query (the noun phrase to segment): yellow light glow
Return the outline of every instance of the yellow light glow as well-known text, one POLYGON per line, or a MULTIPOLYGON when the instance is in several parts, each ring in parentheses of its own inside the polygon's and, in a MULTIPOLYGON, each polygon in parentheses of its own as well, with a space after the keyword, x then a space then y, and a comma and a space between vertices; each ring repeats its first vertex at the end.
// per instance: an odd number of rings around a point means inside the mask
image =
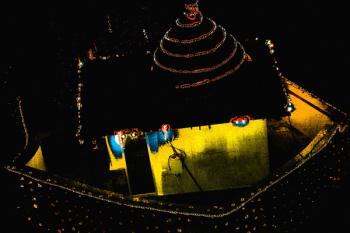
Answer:
POLYGON ((39 170, 46 171, 47 171, 46 165, 44 160, 42 151, 41 146, 39 146, 36 152, 29 162, 27 162, 26 166, 28 166, 39 170))
MULTIPOLYGON (((237 127, 229 123, 206 126, 179 129, 177 138, 172 142, 173 146, 186 152, 187 156, 185 161, 187 166, 203 190, 215 190, 247 186, 265 177, 269 172, 267 132, 266 120, 251 120, 247 126, 243 127, 237 127)), ((160 195, 199 191, 194 182, 179 160, 172 160, 168 161, 169 155, 174 154, 170 145, 165 145, 160 147, 158 153, 153 153, 148 149, 157 194, 160 195), (182 173, 182 174, 175 176, 175 174, 182 173)))
POLYGON ((110 163, 110 170, 115 170, 126 169, 125 153, 124 155, 124 152, 122 157, 117 159, 113 154, 108 141, 108 137, 106 136, 105 135, 105 139, 109 156, 111 162, 110 163))
POLYGON ((331 119, 326 115, 309 104, 308 103, 312 104, 318 108, 323 111, 328 112, 328 107, 324 104, 318 100, 307 93, 290 84, 288 86, 289 90, 297 95, 290 94, 290 98, 296 109, 292 113, 290 118, 292 125, 304 134, 310 138, 315 137, 320 130, 324 129, 327 125, 332 123, 331 119), (302 97, 300 98, 296 96, 302 97))

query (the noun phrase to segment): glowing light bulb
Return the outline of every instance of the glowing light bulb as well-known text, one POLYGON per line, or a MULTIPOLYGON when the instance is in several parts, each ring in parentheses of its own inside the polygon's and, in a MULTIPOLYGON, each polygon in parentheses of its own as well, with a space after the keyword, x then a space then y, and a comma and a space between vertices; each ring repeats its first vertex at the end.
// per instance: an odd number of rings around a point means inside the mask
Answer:
POLYGON ((78 63, 78 67, 80 70, 83 66, 84 64, 80 59, 78 63))
POLYGON ((286 109, 288 112, 293 112, 295 109, 294 105, 291 103, 289 103, 286 109))

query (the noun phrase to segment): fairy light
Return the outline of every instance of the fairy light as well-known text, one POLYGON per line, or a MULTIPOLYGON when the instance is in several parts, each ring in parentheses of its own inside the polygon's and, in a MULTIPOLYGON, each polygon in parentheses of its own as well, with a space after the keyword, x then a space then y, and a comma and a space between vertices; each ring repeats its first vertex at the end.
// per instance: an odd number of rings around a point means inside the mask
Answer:
POLYGON ((190 44, 204 39, 210 36, 216 31, 217 27, 217 26, 216 22, 209 18, 207 18, 210 23, 211 21, 212 25, 212 29, 208 32, 201 35, 200 36, 189 39, 179 39, 172 37, 169 36, 170 31, 171 33, 172 28, 171 28, 165 33, 164 38, 164 39, 174 43, 190 44))
POLYGON ((189 74, 195 74, 207 72, 217 69, 229 62, 235 55, 237 50, 238 45, 238 43, 241 48, 243 51, 243 46, 239 43, 237 41, 231 34, 230 37, 234 40, 234 44, 235 44, 234 48, 227 58, 220 63, 210 67, 200 68, 192 70, 184 70, 172 68, 161 64, 157 59, 157 55, 158 47, 156 50, 153 55, 153 59, 155 64, 159 66, 159 67, 163 69, 174 73, 189 74))
POLYGON ((146 29, 142 29, 143 34, 146 40, 148 41, 149 39, 146 29))
POLYGON ((215 82, 228 76, 232 74, 239 69, 242 64, 243 64, 245 60, 244 55, 241 60, 234 68, 227 71, 222 74, 215 77, 211 79, 206 79, 196 82, 190 84, 186 84, 176 85, 175 87, 178 89, 184 89, 196 87, 208 84, 212 82, 215 82))
POLYGON ((17 99, 19 112, 20 114, 22 126, 24 131, 25 139, 25 144, 23 150, 24 150, 28 147, 29 139, 28 129, 27 129, 25 121, 23 112, 22 107, 22 101, 19 95, 16 99, 17 99))
MULTIPOLYGON (((175 86, 175 88, 180 89, 184 89, 201 86, 204 85, 217 81, 226 77, 232 74, 239 69, 242 64, 243 64, 245 60, 250 61, 247 57, 247 53, 245 51, 243 46, 231 35, 230 35, 232 39, 233 38, 235 45, 235 46, 234 50, 229 57, 229 58, 218 64, 218 65, 207 68, 200 69, 202 72, 203 70, 207 72, 216 69, 225 64, 235 55, 238 45, 242 51, 242 55, 241 59, 237 65, 233 68, 225 72, 210 79, 208 78, 192 83, 180 84, 175 86)), ((159 66, 164 69, 175 72, 180 73, 187 73, 189 72, 185 70, 178 70, 171 68, 165 66, 159 63, 156 58, 156 52, 155 50, 154 57, 154 62, 159 66)))
POLYGON ((82 126, 82 114, 81 116, 82 107, 83 107, 81 95, 83 86, 81 75, 82 71, 82 69, 84 65, 83 61, 78 58, 77 69, 77 77, 78 81, 76 98, 77 116, 77 120, 78 124, 75 136, 80 144, 84 144, 84 140, 81 136, 82 126))
POLYGON ((198 52, 189 54, 182 54, 174 53, 170 52, 164 48, 163 41, 163 37, 160 42, 160 47, 162 52, 169 56, 183 58, 189 58, 206 55, 216 52, 224 43, 226 41, 227 35, 226 31, 223 27, 219 26, 222 31, 223 39, 219 42, 212 48, 208 50, 198 52))
MULTIPOLYGON (((264 229, 268 231, 272 228, 284 229, 290 224, 295 227, 295 223, 303 225, 306 214, 303 205, 309 203, 313 205, 318 201, 312 198, 316 195, 300 187, 302 201, 301 199, 294 204, 287 201, 288 206, 276 203, 271 207, 268 195, 272 195, 278 200, 283 198, 285 193, 281 193, 288 181, 295 181, 294 175, 289 179, 276 180, 286 172, 282 170, 276 175, 256 189, 262 193, 251 200, 247 200, 256 193, 253 191, 240 201, 222 206, 210 205, 209 209, 198 210, 197 207, 150 200, 140 197, 132 198, 87 186, 78 182, 67 183, 65 179, 58 177, 51 179, 42 177, 38 179, 51 184, 40 186, 52 194, 61 194, 70 195, 65 197, 57 196, 61 200, 69 200, 72 205, 77 201, 82 204, 75 216, 67 217, 63 214, 67 212, 73 214, 74 208, 66 205, 56 205, 60 209, 55 211, 61 219, 56 228, 54 220, 50 226, 54 229, 61 229, 62 223, 77 223, 74 230, 85 231, 85 229, 79 228, 83 226, 87 229, 95 225, 92 216, 92 209, 97 212, 110 223, 114 219, 120 219, 114 224, 109 224, 109 231, 120 231, 121 227, 132 231, 146 229, 150 231, 156 229, 163 232, 181 231, 186 232, 194 226, 208 227, 221 232, 234 229, 255 232, 264 229), (245 204, 230 215, 218 216, 228 212, 241 203, 245 204), (136 222, 138 218, 151 220, 151 223, 136 222), (129 220, 122 220, 116 216, 129 215, 129 220), (151 209, 146 207, 151 207, 168 210, 168 212, 151 209), (265 184, 267 184, 269 192, 263 195, 265 184), (286 215, 277 215, 281 211, 287 210, 286 215), (77 192, 63 190, 67 187, 77 192), (189 215, 182 215, 181 212, 192 213, 189 215), (202 213, 212 216, 197 216, 202 213), (147 208, 136 208, 136 205, 147 208), (294 214, 300 211, 299 217, 294 214), (97 198, 107 199, 106 202, 97 198), (273 184, 270 180, 278 182, 273 184), (79 216, 86 217, 79 219, 79 216), (228 211, 225 206, 229 207, 228 211)), ((331 142, 337 143, 333 138, 337 130, 333 128, 323 135, 319 145, 310 151, 310 155, 323 159, 324 157, 332 158, 330 149, 337 145, 331 144, 327 150, 322 149, 331 142), (321 150, 327 153, 320 154, 321 150)), ((57 214, 54 216, 50 214, 46 215, 42 214, 47 207, 41 204, 40 220, 36 217, 38 213, 30 210, 34 217, 28 216, 33 224, 43 223, 57 219, 57 214)), ((310 181, 303 173, 314 169, 305 168, 303 164, 295 170, 297 178, 305 178, 305 183, 301 186, 310 185, 315 186, 310 181)), ((31 188, 35 188, 40 183, 26 176, 20 176, 22 184, 32 183, 31 188)), ((30 173, 8 165, 7 169, 15 169, 34 178, 44 174, 30 173)), ((103 225, 107 221, 103 221, 99 227, 94 228, 94 232, 103 230, 103 225)), ((316 186, 317 191, 331 186, 316 186)), ((329 173, 322 177, 322 181, 330 176, 329 173)), ((318 161, 314 159, 307 164, 313 164, 318 161)), ((324 169, 328 170, 328 162, 324 169)), ((26 204, 17 208, 24 208, 26 204)), ((344 152, 341 158, 345 158, 344 152)), ((32 201, 29 206, 33 205, 32 201)))
MULTIPOLYGON (((177 89, 183 89, 201 86, 217 81, 230 75, 237 71, 245 61, 249 61, 250 56, 247 55, 241 43, 239 43, 233 35, 230 34, 228 39, 226 31, 222 26, 216 24, 214 21, 209 18, 205 18, 206 22, 209 22, 212 26, 210 30, 201 34, 201 35, 188 39, 180 39, 170 36, 173 29, 172 27, 168 30, 160 41, 159 48, 156 49, 153 54, 153 62, 161 69, 168 72, 179 74, 200 74, 217 70, 231 61, 237 53, 237 50, 242 51, 242 57, 240 57, 238 63, 232 65, 232 67, 227 67, 224 71, 219 71, 212 77, 208 77, 211 74, 206 75, 207 77, 197 78, 191 83, 180 83, 174 86, 177 89), (205 58, 206 55, 216 53, 226 42, 233 47, 229 54, 218 63, 207 67, 196 67, 192 69, 180 69, 164 63, 161 59, 160 55, 164 55, 168 57, 187 59, 199 57, 205 58), (209 39, 218 28, 220 28, 223 37, 211 48, 200 51, 194 51, 196 52, 182 54, 167 50, 167 44, 163 43, 166 41, 176 44, 188 45, 205 39, 209 39)), ((185 13, 184 11, 185 18, 179 18, 176 21, 176 26, 180 28, 197 26, 203 22, 203 16, 198 7, 198 0, 195 3, 185 4, 185 13), (181 19, 184 23, 187 19, 190 23, 184 24, 179 20, 181 19)), ((185 49, 190 47, 184 47, 185 49)))
POLYGON ((185 17, 191 23, 184 24, 180 22, 180 18, 176 20, 176 25, 179 27, 188 28, 195 27, 199 25, 203 22, 203 18, 202 14, 199 9, 198 5, 198 1, 194 2, 196 3, 185 4, 184 7, 185 7, 185 11, 183 13, 185 17))
MULTIPOLYGON (((295 107, 291 101, 291 100, 287 91, 286 84, 284 81, 285 80, 283 75, 282 72, 278 72, 280 71, 280 68, 278 66, 277 58, 273 57, 273 66, 278 73, 277 74, 280 79, 282 86, 282 90, 285 96, 287 104, 286 102, 286 105, 284 107, 286 111, 290 113, 294 111, 295 109, 295 107)), ((272 40, 268 39, 266 40, 265 41, 265 45, 267 46, 268 50, 271 55, 275 53, 275 49, 274 51, 275 46, 272 40)))
MULTIPOLYGON (((231 203, 231 208, 227 211, 222 211, 212 214, 209 213, 218 208, 214 206, 206 211, 197 212, 199 211, 191 205, 186 206, 192 211, 187 211, 180 208, 176 205, 146 200, 141 198, 132 198, 126 197, 120 194, 110 193, 106 194, 97 190, 92 191, 84 190, 89 188, 88 186, 80 187, 68 187, 64 180, 58 183, 57 180, 45 179, 38 178, 30 172, 21 170, 13 166, 7 166, 6 169, 14 174, 30 179, 37 182, 38 187, 42 187, 42 184, 68 191, 81 197, 92 198, 110 204, 148 211, 170 214, 177 216, 180 215, 207 218, 211 219, 227 217, 240 210, 243 211, 246 205, 255 201, 259 202, 260 196, 265 192, 275 186, 292 173, 300 169, 304 163, 305 163, 321 151, 327 145, 328 145, 339 128, 339 125, 335 124, 332 128, 327 130, 319 140, 314 148, 310 151, 308 156, 302 160, 298 160, 296 165, 292 169, 273 177, 267 185, 260 186, 256 190, 246 197, 241 199, 241 202, 231 203), (153 204, 155 206, 149 206, 153 204)), ((76 99, 78 114, 78 121, 79 137, 82 126, 80 120, 80 112, 82 108, 81 99, 81 93, 83 85, 80 81, 81 79, 80 74, 83 67, 84 63, 78 60, 78 93, 76 99)), ((218 76, 213 79, 207 79, 191 84, 183 84, 192 87, 206 84, 222 78, 232 73, 239 68, 240 65, 232 69, 225 72, 223 77, 218 76)), ((296 85, 284 77, 281 73, 277 73, 284 85, 284 89, 288 103, 291 103, 287 91, 286 85, 296 85)), ((26 137, 28 136, 21 107, 21 101, 18 99, 22 122, 26 137)), ((242 45, 238 43, 243 51, 243 55, 239 64, 243 63, 247 58, 246 54, 242 45)), ((270 41, 267 45, 270 50, 270 54, 274 54, 274 44, 270 41)), ((317 97, 318 100, 339 111, 338 109, 322 100, 317 97)), ((105 60, 118 56, 101 57, 98 59, 105 60)), ((243 219, 251 219, 254 217, 247 215, 243 215, 243 219)), ((255 231, 257 227, 249 226, 249 230, 255 231)), ((177 228, 178 233, 184 231, 183 228, 177 228)), ((235 226, 236 230, 243 229, 243 227, 235 226)), ((280 69, 275 65, 276 72, 280 69)), ((261 225, 266 228, 266 222, 261 225)), ((132 131, 131 136, 134 137, 134 131, 132 131)), ((38 208, 37 203, 32 206, 38 208)), ((26 146, 28 143, 28 138, 26 138, 26 146)), ((119 225, 124 225, 120 220, 119 225)), ((39 222, 41 228, 44 225, 39 222)), ((213 228, 218 229, 217 224, 213 228)), ((308 93, 314 97, 313 93, 308 93)), ((277 227, 274 223, 272 227, 277 227)), ((177 218, 180 222, 181 217, 177 218)), ((244 227, 248 228, 247 223, 244 227)), ((336 180, 331 177, 330 180, 336 180)), ((187 208, 184 204, 182 207, 187 208)), ((152 229, 148 226, 148 230, 152 229)), ((260 208, 261 212, 264 209, 260 208)), ((224 224, 227 226, 228 222, 224 224)), ((273 61, 277 64, 276 60, 273 61)), ((178 43, 183 43, 178 41, 178 43)))
POLYGON ((289 112, 293 112, 295 109, 294 105, 290 102, 289 102, 286 108, 287 111, 289 112))
POLYGON ((111 19, 110 15, 107 15, 107 29, 110 34, 114 32, 113 31, 111 23, 111 19))
POLYGON ((202 24, 203 20, 203 16, 201 12, 199 12, 198 18, 200 19, 197 21, 192 22, 187 24, 181 23, 179 17, 176 21, 176 25, 179 27, 184 28, 193 28, 198 26, 202 24))

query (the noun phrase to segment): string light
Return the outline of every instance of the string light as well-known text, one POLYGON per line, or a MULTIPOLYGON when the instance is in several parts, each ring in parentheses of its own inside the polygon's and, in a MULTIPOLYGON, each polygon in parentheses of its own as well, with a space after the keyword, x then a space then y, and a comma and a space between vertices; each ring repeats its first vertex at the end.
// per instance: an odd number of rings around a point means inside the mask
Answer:
POLYGON ((83 85, 81 76, 82 70, 82 69, 84 65, 83 61, 78 58, 77 61, 77 77, 78 81, 76 98, 77 116, 77 122, 78 124, 75 136, 78 140, 79 144, 84 144, 84 140, 81 136, 82 128, 82 117, 81 113, 83 105, 82 104, 82 100, 81 96, 83 85))
MULTIPOLYGON (((286 111, 290 113, 294 111, 295 109, 295 107, 291 101, 286 86, 285 80, 283 74, 280 72, 277 73, 279 74, 277 74, 280 79, 283 93, 284 93, 286 100, 286 104, 284 107, 286 111)), ((272 48, 276 47, 270 39, 266 39, 268 40, 265 40, 265 44, 267 47, 270 54, 274 54, 275 52, 276 51, 272 48)), ((274 56, 273 59, 273 67, 274 67, 276 71, 277 71, 281 70, 279 69, 277 60, 274 56)))
MULTIPOLYGON (((226 31, 222 26, 218 25, 212 20, 206 17, 206 19, 212 26, 209 32, 206 32, 196 37, 189 39, 180 39, 168 36, 173 28, 171 28, 167 31, 162 39, 161 38, 159 49, 157 48, 153 54, 153 60, 155 64, 163 70, 173 73, 182 74, 197 74, 214 71, 225 65, 234 58, 237 53, 237 49, 242 50, 242 56, 238 62, 232 67, 222 71, 213 77, 208 77, 197 80, 191 83, 183 83, 174 85, 176 89, 184 89, 206 85, 219 80, 232 74, 237 70, 238 70, 245 60, 249 61, 250 56, 247 55, 242 45, 230 33, 229 37, 230 41, 228 40, 226 31), (187 69, 180 69, 166 65, 162 61, 158 59, 159 55, 163 54, 169 57, 181 58, 188 59, 196 57, 204 57, 206 55, 214 53, 226 43, 232 42, 233 47, 231 52, 224 60, 217 64, 207 67, 197 67, 191 70, 187 69), (212 48, 201 51, 197 51, 192 53, 181 54, 170 51, 165 47, 164 40, 177 44, 190 44, 204 39, 208 39, 217 29, 219 27, 222 33, 222 39, 212 48)), ((176 21, 176 27, 192 27, 197 26, 203 22, 203 16, 198 7, 198 2, 190 4, 185 4, 185 11, 184 13, 186 17, 190 22, 189 24, 184 24, 180 23, 180 17, 176 21), (199 17, 199 21, 195 19, 199 17)))
POLYGON ((286 108, 287 111, 289 112, 293 112, 295 109, 294 105, 290 102, 289 102, 286 108))
POLYGON ((25 140, 25 144, 23 150, 24 152, 28 146, 29 141, 29 137, 28 130, 26 126, 26 125, 23 112, 22 107, 22 101, 20 97, 19 96, 15 99, 17 99, 19 112, 20 113, 21 121, 24 132, 25 140))
POLYGON ((243 57, 236 67, 227 71, 226 72, 211 79, 206 79, 189 84, 187 84, 175 85, 176 89, 184 89, 196 87, 208 84, 212 82, 214 82, 224 78, 232 74, 239 69, 239 67, 243 64, 244 60, 243 57))
POLYGON ((160 42, 160 47, 162 52, 169 56, 176 57, 185 58, 189 58, 206 55, 213 53, 219 48, 221 47, 226 40, 227 34, 226 35, 226 30, 220 26, 219 26, 222 31, 223 39, 219 42, 212 48, 208 50, 198 52, 189 54, 182 54, 174 53, 170 52, 164 48, 163 41, 163 37, 160 42))
POLYGON ((210 23, 211 21, 212 25, 212 29, 208 32, 201 35, 200 36, 189 39, 180 39, 174 38, 169 36, 170 31, 171 33, 172 28, 171 28, 165 33, 164 38, 164 39, 174 43, 190 44, 204 39, 210 36, 216 31, 217 27, 217 26, 216 22, 209 18, 207 18, 210 23))
POLYGON ((192 70, 184 70, 172 68, 161 64, 157 59, 157 55, 158 47, 154 53, 153 57, 154 63, 158 66, 163 69, 174 73, 189 74, 195 74, 207 72, 212 71, 219 68, 227 63, 235 56, 237 49, 238 46, 237 45, 244 51, 243 47, 231 34, 230 36, 234 41, 234 48, 227 58, 220 63, 212 66, 210 67, 200 68, 192 70))
MULTIPOLYGON (((221 211, 218 213, 210 214, 208 213, 219 208, 214 206, 206 211, 198 212, 198 210, 192 206, 187 206, 188 209, 193 209, 193 211, 187 211, 177 210, 178 207, 170 208, 174 205, 169 205, 159 202, 155 202, 142 199, 124 197, 123 195, 113 194, 107 194, 101 190, 90 188, 94 191, 89 192, 83 189, 89 190, 89 186, 79 187, 76 182, 72 184, 78 187, 69 188, 65 180, 61 181, 59 185, 56 180, 36 178, 31 172, 26 171, 22 171, 16 167, 7 166, 6 168, 8 171, 21 176, 22 181, 23 176, 37 182, 38 187, 42 187, 42 184, 62 189, 83 197, 91 198, 111 204, 149 211, 155 211, 175 215, 181 215, 199 217, 213 219, 226 217, 238 211, 239 210, 244 211, 244 206, 250 203, 253 203, 254 200, 259 201, 260 195, 271 188, 284 179, 293 172, 300 169, 303 164, 320 152, 323 148, 329 144, 333 137, 339 129, 339 125, 335 124, 332 128, 326 130, 319 139, 315 146, 303 160, 298 160, 294 168, 272 178, 268 184, 260 186, 246 198, 242 197, 240 204, 231 203, 232 208, 228 211, 221 211), (158 206, 156 207, 148 206, 153 204, 158 206)), ((82 108, 80 93, 76 98, 78 117, 82 108)), ((80 78, 80 74, 84 64, 79 59, 78 66, 78 81, 80 78)), ((279 76, 286 85, 295 85, 280 74, 279 76)), ((249 231, 248 229, 248 224, 243 225, 250 233, 250 230, 256 231, 256 227, 249 226, 249 231)), ((82 83, 78 83, 78 92, 81 92, 82 88, 82 83)), ((241 63, 242 64, 247 57, 244 51, 241 63)), ((247 215, 243 215, 246 220, 254 218, 247 215)), ((183 228, 176 228, 177 232, 184 232, 183 228)), ((272 42, 268 45, 270 49, 274 48, 272 42)), ((121 221, 117 222, 121 227, 125 224, 121 221)), ((243 227, 235 226, 235 230, 243 229, 243 227)), ((21 112, 22 122, 25 129, 25 125, 23 117, 21 112)), ((272 228, 276 228, 279 226, 272 223, 272 228)), ((38 204, 33 204, 34 209, 38 208, 38 204)), ((218 225, 214 224, 214 229, 219 229, 218 225)), ((131 136, 134 137, 135 131, 131 131, 131 136)), ((339 180, 332 177, 330 177, 331 180, 335 181, 339 180)), ((152 230, 148 225, 145 229, 152 230)), ((205 82, 209 82, 213 80, 206 79, 205 82)), ((45 224, 39 223, 38 225, 41 227, 45 224)), ((266 222, 261 225, 266 228, 266 222)), ((78 229, 72 226, 72 230, 77 230, 78 229)), ((290 101, 289 95, 286 95, 288 100, 290 101)), ((183 84, 186 85, 190 85, 197 86, 193 84, 183 84)), ((226 221, 225 226, 230 225, 226 221)), ((81 130, 80 124, 77 128, 81 130)), ((284 92, 288 94, 286 88, 284 92)), ((276 68, 277 72, 279 70, 277 66, 276 68)), ((145 218, 143 214, 141 218, 145 218)), ((20 99, 19 101, 19 108, 20 106, 20 99)), ((180 221, 181 217, 177 219, 180 221)), ((262 208, 259 209, 263 212, 262 208)))
POLYGON ((176 21, 176 25, 179 27, 184 28, 193 28, 198 26, 202 24, 203 20, 203 16, 201 12, 200 12, 198 16, 199 20, 197 21, 196 21, 186 24, 181 23, 179 17, 176 21))
POLYGON ((143 34, 146 40, 148 41, 149 39, 146 29, 142 29, 143 34))
MULTIPOLYGON (((298 170, 296 179, 293 175, 292 177, 284 182, 278 182, 279 185, 275 185, 268 190, 272 191, 265 195, 261 195, 248 202, 244 207, 240 208, 240 212, 235 212, 234 218, 225 216, 216 218, 207 218, 200 216, 193 216, 193 218, 179 216, 172 214, 174 216, 156 214, 156 216, 154 211, 144 210, 135 211, 135 208, 111 208, 112 206, 110 202, 103 203, 98 200, 95 202, 91 198, 85 198, 85 196, 77 194, 75 199, 74 195, 58 198, 69 198, 73 203, 77 200, 83 205, 76 211, 84 211, 76 214, 73 220, 70 216, 69 219, 64 219, 64 211, 69 212, 70 207, 63 205, 55 207, 66 208, 58 210, 61 212, 61 221, 57 221, 58 226, 55 226, 55 222, 52 218, 57 219, 57 215, 53 216, 49 214, 40 214, 40 218, 48 218, 48 220, 43 219, 37 220, 34 218, 29 217, 32 224, 45 223, 41 225, 45 225, 46 221, 51 221, 51 227, 54 229, 63 229, 61 226, 62 223, 69 223, 74 224, 74 220, 78 225, 72 226, 65 226, 65 229, 69 229, 73 226, 76 230, 83 231, 85 230, 78 227, 85 226, 87 229, 95 224, 91 216, 87 222, 85 219, 78 219, 79 215, 84 217, 89 211, 92 215, 92 211, 89 209, 84 209, 84 206, 90 206, 100 214, 102 214, 103 209, 105 210, 104 215, 100 215, 105 219, 107 219, 109 228, 108 231, 119 231, 120 227, 133 231, 142 231, 148 227, 149 230, 158 229, 163 232, 167 232, 167 231, 172 232, 177 229, 182 229, 183 232, 187 232, 189 229, 193 229, 192 226, 200 225, 203 227, 212 227, 220 231, 222 231, 221 227, 225 227, 225 231, 235 229, 241 229, 247 231, 253 231, 261 232, 258 230, 265 228, 264 232, 269 229, 274 228, 285 229, 288 225, 288 229, 297 223, 299 223, 301 227, 304 221, 299 219, 305 219, 307 216, 304 210, 306 206, 301 204, 314 203, 318 201, 314 199, 309 199, 313 196, 308 196, 306 202, 306 195, 310 195, 311 190, 306 193, 306 191, 301 195, 305 201, 287 202, 289 206, 276 203, 279 208, 275 208, 276 205, 272 206, 273 210, 271 211, 269 199, 266 195, 271 195, 272 194, 277 195, 276 202, 281 198, 281 190, 286 190, 288 193, 288 187, 284 187, 283 185, 288 183, 288 181, 295 181, 301 178, 305 179, 307 181, 304 185, 312 185, 312 183, 309 184, 308 179, 313 179, 321 170, 315 174, 303 174, 306 171, 315 171, 315 169, 310 168, 310 164, 314 167, 321 168, 318 163, 314 162, 326 157, 330 159, 334 158, 336 160, 341 158, 346 159, 346 154, 342 152, 342 157, 328 156, 337 147, 332 147, 332 143, 327 150, 323 150, 323 145, 309 153, 316 153, 312 156, 318 155, 322 149, 323 153, 315 159, 308 163, 309 167, 301 166, 298 170), (158 224, 154 226, 155 223, 145 225, 142 222, 136 223, 140 216, 144 219, 153 220, 157 219, 158 224), (130 224, 126 221, 119 220, 114 224, 115 221, 109 221, 120 217, 118 216, 126 215, 135 220, 129 220, 130 224), (286 215, 280 215, 276 214, 287 209, 286 215), (257 214, 249 214, 250 216, 245 220, 245 215, 251 211, 252 212, 257 214), (274 215, 274 219, 268 219, 269 214, 274 215), (186 221, 191 223, 191 226, 183 223, 186 221), (299 212, 301 215, 297 216, 295 212, 299 212), (99 205, 94 207, 94 203, 99 205), (85 204, 82 199, 81 198, 84 198, 85 204), (286 208, 292 207, 292 209, 288 209, 286 208), (290 215, 290 222, 288 219, 290 215), (307 177, 311 175, 313 177, 307 177), (111 214, 109 216, 105 214, 111 214), (304 170, 304 172, 299 172, 304 170)), ((99 195, 99 197, 104 197, 111 198, 115 201, 118 201, 112 195, 102 194, 98 189, 92 188, 92 192, 81 190, 88 195, 99 195)), ((176 211, 187 208, 182 205, 177 208, 177 204, 158 202, 159 207, 163 207, 167 208, 167 206, 178 209, 176 211)), ((330 145, 327 141, 328 135, 332 140, 334 135, 332 136, 333 129, 330 128, 322 144, 330 145)), ((94 231, 102 231, 105 221, 102 222, 99 227, 94 228, 94 231)), ((85 186, 78 186, 80 184, 72 183, 76 187, 80 187, 73 190, 78 190, 82 188, 87 189, 91 187, 85 186)), ((120 196, 121 201, 120 205, 124 206, 123 202, 127 202, 129 198, 124 198, 120 196)), ((324 167, 326 171, 330 171, 328 168, 330 161, 327 160, 327 166, 324 167)), ((28 179, 21 176, 20 180, 27 183, 28 179)), ((62 187, 68 187, 70 183, 64 183, 63 180, 62 187)), ((216 209, 221 209, 215 204, 210 212, 216 209)), ((51 189, 52 185, 48 185, 49 189, 52 194, 55 189, 51 189)), ((342 141, 334 140, 334 142, 343 143, 345 139, 344 136, 342 141)), ((46 208, 42 203, 40 207, 43 211, 46 208)), ((144 198, 135 198, 135 201, 140 201, 144 198)), ((19 169, 15 167, 8 166, 7 168, 19 169)), ((34 178, 40 174, 33 173, 34 178)), ((65 196, 71 192, 64 192, 65 196)), ((58 190, 57 194, 64 193, 58 190)), ((280 171, 280 175, 284 173, 284 171, 280 171)), ((324 178, 328 178, 329 175, 325 175, 324 178)), ((236 206, 233 202, 230 206, 236 206)), ((188 206, 191 210, 194 206, 188 206)), ((42 179, 41 180, 47 181, 50 179, 42 179)), ((26 175, 30 173, 25 170, 26 175)), ((53 184, 61 185, 57 182, 53 184)), ((147 201, 142 203, 147 205, 147 201)), ((50 180, 49 182, 54 182, 54 180, 50 180)), ((148 202, 150 205, 153 201, 148 202)), ((32 183, 35 187, 35 182, 32 183)), ((204 210, 204 213, 209 211, 204 210)), ((348 145, 350 142, 348 138, 348 145)), ((341 151, 337 149, 338 153, 341 151)), ((288 195, 292 196, 293 194, 288 195)))
POLYGON ((111 19, 110 15, 107 15, 107 29, 110 34, 114 32, 113 31, 111 23, 111 19))
POLYGON ((205 85, 210 83, 215 82, 224 78, 232 74, 239 69, 242 64, 243 64, 247 57, 243 47, 239 42, 239 44, 243 52, 243 55, 241 59, 237 65, 234 68, 227 71, 210 79, 207 78, 202 80, 191 83, 180 84, 175 86, 176 89, 186 89, 200 86, 205 85))

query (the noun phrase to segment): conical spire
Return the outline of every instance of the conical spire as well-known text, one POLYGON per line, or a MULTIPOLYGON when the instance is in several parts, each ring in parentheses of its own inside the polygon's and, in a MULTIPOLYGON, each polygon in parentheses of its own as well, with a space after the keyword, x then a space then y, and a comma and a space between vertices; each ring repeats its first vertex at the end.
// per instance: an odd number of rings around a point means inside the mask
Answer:
POLYGON ((210 18, 204 17, 198 6, 198 1, 191 0, 187 0, 184 5, 183 15, 175 20, 175 25, 167 31, 161 40, 159 47, 155 50, 153 58, 156 65, 160 69, 160 74, 165 78, 169 78, 176 88, 182 89, 205 85, 217 81, 230 75, 240 68, 245 60, 246 56, 243 46, 237 41, 233 35, 227 33, 225 29, 210 18))

